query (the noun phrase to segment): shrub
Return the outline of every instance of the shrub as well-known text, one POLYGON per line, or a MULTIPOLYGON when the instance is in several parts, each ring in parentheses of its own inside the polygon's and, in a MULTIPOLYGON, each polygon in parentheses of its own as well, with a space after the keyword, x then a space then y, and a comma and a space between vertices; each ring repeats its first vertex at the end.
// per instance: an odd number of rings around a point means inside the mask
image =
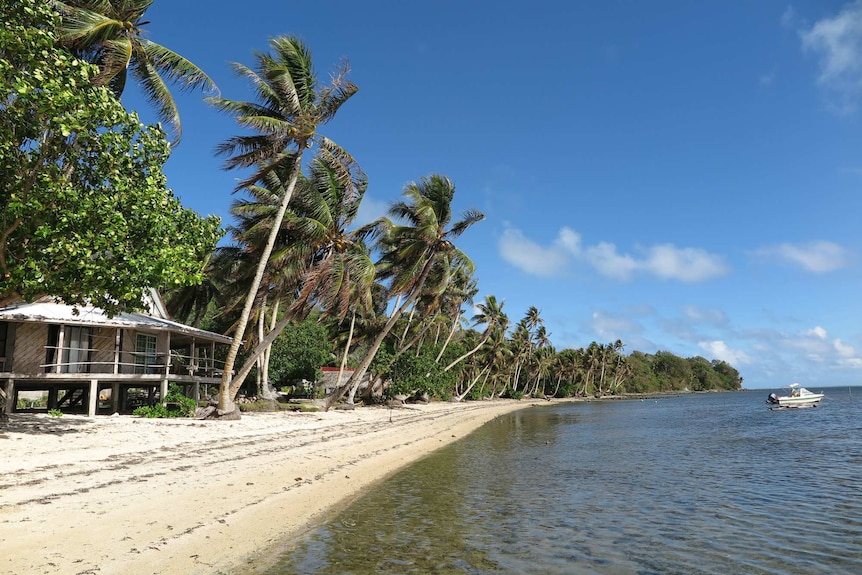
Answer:
POLYGON ((160 403, 153 406, 146 406, 140 407, 134 410, 133 415, 148 418, 173 418, 190 417, 194 416, 197 405, 194 399, 186 397, 177 385, 172 384, 164 399, 164 403, 160 403))
POLYGON ((413 395, 420 395, 426 393, 430 396, 445 400, 450 397, 457 375, 453 371, 445 372, 440 364, 436 363, 432 354, 422 354, 418 356, 407 353, 397 358, 390 371, 392 381, 386 390, 387 397, 393 397, 398 394, 413 395))

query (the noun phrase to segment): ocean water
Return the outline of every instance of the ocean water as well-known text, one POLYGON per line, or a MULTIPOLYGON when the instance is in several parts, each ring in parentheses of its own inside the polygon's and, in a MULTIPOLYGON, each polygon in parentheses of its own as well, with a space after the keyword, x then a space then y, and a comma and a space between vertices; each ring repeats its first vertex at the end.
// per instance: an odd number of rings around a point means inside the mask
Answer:
POLYGON ((763 401, 771 390, 678 396, 658 399, 592 402, 529 408, 497 420, 379 484, 329 522, 299 539, 266 574, 424 574, 500 574, 523 573, 627 575, 678 574, 862 574, 862 388, 824 389, 827 396, 818 408, 769 411, 763 401))

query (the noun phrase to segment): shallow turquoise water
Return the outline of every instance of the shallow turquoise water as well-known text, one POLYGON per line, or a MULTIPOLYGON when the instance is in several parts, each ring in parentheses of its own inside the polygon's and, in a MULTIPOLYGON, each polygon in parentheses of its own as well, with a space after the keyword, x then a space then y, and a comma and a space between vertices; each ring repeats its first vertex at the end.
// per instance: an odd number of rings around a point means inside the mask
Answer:
POLYGON ((862 574, 862 388, 826 389, 827 397, 819 408, 770 412, 763 404, 768 391, 679 396, 655 400, 593 402, 527 409, 500 419, 390 478, 286 552, 267 574, 404 573, 700 574, 862 574))

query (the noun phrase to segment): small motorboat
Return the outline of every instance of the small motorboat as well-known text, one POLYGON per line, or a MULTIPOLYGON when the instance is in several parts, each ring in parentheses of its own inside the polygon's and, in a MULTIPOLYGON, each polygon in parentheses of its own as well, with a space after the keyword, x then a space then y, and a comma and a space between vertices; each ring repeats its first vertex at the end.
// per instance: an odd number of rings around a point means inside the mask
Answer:
POLYGON ((797 382, 781 388, 788 391, 783 395, 779 395, 772 393, 768 396, 766 403, 773 406, 769 409, 797 408, 816 407, 825 394, 821 393, 815 393, 810 391, 803 387, 797 382))

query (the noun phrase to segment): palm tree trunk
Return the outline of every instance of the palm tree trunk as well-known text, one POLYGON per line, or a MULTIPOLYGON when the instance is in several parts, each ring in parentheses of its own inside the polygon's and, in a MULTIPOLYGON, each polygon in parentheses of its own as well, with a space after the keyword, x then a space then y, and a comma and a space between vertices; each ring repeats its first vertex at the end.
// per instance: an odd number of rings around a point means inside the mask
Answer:
POLYGON ((405 347, 403 343, 406 338, 416 310, 414 305, 411 309, 410 315, 409 315, 407 320, 401 337, 399 340, 401 342, 401 348, 405 347))
POLYGON ((453 321, 447 337, 439 353, 435 360, 436 364, 440 361, 457 328, 458 321, 461 316, 460 309, 458 314, 457 313, 453 321))
MULTIPOLYGON (((257 359, 257 393, 258 397, 263 397, 264 390, 267 385, 265 371, 264 369, 265 353, 257 359)), ((264 322, 265 324, 264 311, 265 308, 262 304, 260 311, 257 324, 258 336, 258 341, 262 341, 265 337, 264 330, 264 322)))
POLYGON ((471 350, 458 358, 448 365, 444 370, 444 372, 449 370, 460 362, 474 354, 479 351, 483 345, 487 342, 491 334, 491 330, 486 330, 485 334, 479 344, 471 350))
POLYGON ((480 371, 478 375, 475 377, 462 394, 456 396, 455 399, 456 402, 461 402, 471 390, 479 380, 482 376, 482 374, 487 372, 490 368, 490 365, 484 369, 480 371))
POLYGON ((433 258, 429 258, 409 295, 400 307, 396 307, 386 324, 373 341, 365 357, 347 382, 335 390, 327 399, 324 407, 326 411, 344 396, 364 375, 374 358, 382 343, 404 311, 419 295, 432 267, 433 258))
POLYGON ((557 381, 554 392, 553 391, 553 395, 555 398, 557 394, 562 380, 562 374, 558 375, 557 381))
POLYGON ((358 388, 359 383, 367 370, 383 341, 394 326, 403 311, 403 307, 393 310, 393 314, 375 338, 370 347, 365 357, 346 383, 338 387, 326 400, 324 409, 327 410, 336 402, 352 389, 354 385, 358 388))
MULTIPOLYGON (((337 381, 337 386, 341 386, 342 379, 348 356, 354 330, 356 313, 353 311, 352 315, 348 338, 345 347, 339 369, 337 381)), ((353 403, 357 387, 355 389, 351 388, 349 403, 353 403)))
MULTIPOLYGON (((271 385, 269 375, 269 371, 272 347, 272 342, 265 349, 263 353, 264 392, 265 397, 268 399, 276 399, 275 394, 271 393, 271 389, 275 389, 271 385)), ((272 307, 269 330, 272 331, 276 324, 279 305, 279 301, 276 299, 272 307)))
POLYGON ((269 258, 271 254, 289 202, 293 194, 301 169, 301 163, 303 152, 306 146, 304 141, 297 143, 298 148, 288 187, 283 197, 270 231, 267 243, 260 258, 253 281, 249 289, 244 306, 234 333, 233 341, 229 349, 225 362, 223 375, 219 390, 218 413, 223 414, 234 411, 236 408, 233 403, 235 396, 245 377, 239 377, 243 370, 234 379, 233 374, 234 367, 244 333, 250 317, 255 298, 261 283, 269 258))

